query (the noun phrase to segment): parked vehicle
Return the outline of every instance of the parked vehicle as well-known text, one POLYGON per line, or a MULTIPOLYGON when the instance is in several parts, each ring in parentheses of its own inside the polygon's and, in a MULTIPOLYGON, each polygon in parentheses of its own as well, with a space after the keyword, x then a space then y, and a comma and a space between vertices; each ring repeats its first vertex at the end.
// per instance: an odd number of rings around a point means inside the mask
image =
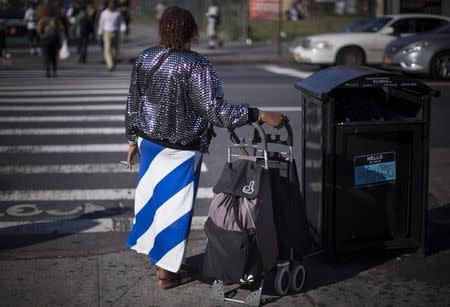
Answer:
POLYGON ((361 27, 369 22, 369 20, 367 19, 357 19, 346 24, 339 30, 336 32, 357 32, 361 27))
POLYGON ((388 15, 377 17, 373 19, 353 32, 334 33, 315 35, 309 36, 303 39, 299 45, 292 50, 293 56, 296 61, 301 63, 349 65, 376 64, 383 63, 384 50, 388 43, 399 37, 410 36, 419 33, 433 30, 450 23, 450 18, 443 16, 427 14, 399 14, 397 15, 388 15))
POLYGON ((391 69, 397 69, 408 73, 430 75, 435 79, 450 79, 450 24, 430 33, 426 33, 410 37, 397 39, 389 44, 385 49, 384 62, 385 67, 391 69))

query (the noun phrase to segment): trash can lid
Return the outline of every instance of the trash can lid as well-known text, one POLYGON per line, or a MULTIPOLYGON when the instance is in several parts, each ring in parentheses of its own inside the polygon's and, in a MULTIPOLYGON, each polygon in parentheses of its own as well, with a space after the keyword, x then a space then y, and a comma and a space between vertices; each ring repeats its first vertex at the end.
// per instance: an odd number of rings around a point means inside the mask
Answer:
POLYGON ((421 94, 426 94, 438 97, 440 92, 431 88, 423 82, 399 73, 385 71, 365 66, 335 66, 321 70, 302 80, 295 83, 296 88, 309 94, 321 100, 327 97, 330 92, 337 88, 358 88, 381 87, 387 87, 406 88, 413 89, 421 94))

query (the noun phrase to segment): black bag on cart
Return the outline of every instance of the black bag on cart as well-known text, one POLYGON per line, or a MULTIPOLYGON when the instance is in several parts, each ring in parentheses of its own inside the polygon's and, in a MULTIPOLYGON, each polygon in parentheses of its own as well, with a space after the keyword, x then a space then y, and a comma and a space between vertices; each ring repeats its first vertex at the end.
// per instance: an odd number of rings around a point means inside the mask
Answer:
POLYGON ((230 283, 237 283, 257 279, 267 269, 275 264, 278 253, 276 233, 272 205, 272 197, 269 176, 269 172, 256 162, 248 160, 237 160, 226 164, 219 180, 213 190, 215 195, 212 201, 208 217, 204 227, 208 239, 204 261, 203 273, 205 277, 230 283))

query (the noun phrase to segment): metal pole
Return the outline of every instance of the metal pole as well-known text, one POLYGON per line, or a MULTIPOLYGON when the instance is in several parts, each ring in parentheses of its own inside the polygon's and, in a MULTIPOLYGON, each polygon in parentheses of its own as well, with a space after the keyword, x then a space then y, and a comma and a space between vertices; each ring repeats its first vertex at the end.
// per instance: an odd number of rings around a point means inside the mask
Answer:
POLYGON ((282 14, 283 0, 279 0, 279 4, 278 21, 278 33, 277 48, 277 52, 280 57, 282 54, 281 42, 282 20, 282 14))

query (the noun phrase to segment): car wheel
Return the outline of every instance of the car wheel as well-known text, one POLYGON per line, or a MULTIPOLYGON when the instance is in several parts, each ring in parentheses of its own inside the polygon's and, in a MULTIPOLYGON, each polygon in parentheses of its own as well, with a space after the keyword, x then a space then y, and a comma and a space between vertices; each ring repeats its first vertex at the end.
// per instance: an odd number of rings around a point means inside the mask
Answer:
POLYGON ((364 59, 364 55, 363 51, 359 48, 355 47, 348 47, 339 51, 337 56, 336 59, 336 65, 345 65, 356 66, 363 65, 365 61, 364 59))
POLYGON ((450 51, 446 51, 446 52, 441 53, 436 56, 435 57, 432 62, 431 70, 431 74, 434 80, 435 79, 446 80, 450 79, 450 51))

